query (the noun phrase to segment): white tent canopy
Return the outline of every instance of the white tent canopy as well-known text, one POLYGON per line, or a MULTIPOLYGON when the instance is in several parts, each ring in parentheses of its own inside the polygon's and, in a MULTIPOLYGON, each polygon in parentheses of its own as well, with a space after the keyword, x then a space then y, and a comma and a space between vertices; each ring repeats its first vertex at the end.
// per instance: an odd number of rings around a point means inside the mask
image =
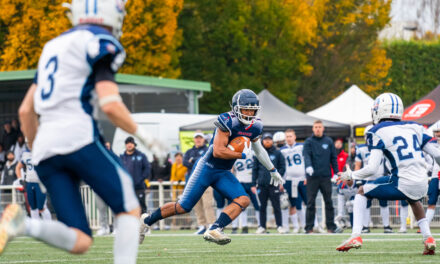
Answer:
POLYGON ((371 121, 371 108, 373 104, 374 100, 357 86, 353 85, 343 93, 337 97, 335 99, 320 107, 307 113, 307 114, 316 118, 337 122, 350 125, 356 125, 365 123, 371 121))

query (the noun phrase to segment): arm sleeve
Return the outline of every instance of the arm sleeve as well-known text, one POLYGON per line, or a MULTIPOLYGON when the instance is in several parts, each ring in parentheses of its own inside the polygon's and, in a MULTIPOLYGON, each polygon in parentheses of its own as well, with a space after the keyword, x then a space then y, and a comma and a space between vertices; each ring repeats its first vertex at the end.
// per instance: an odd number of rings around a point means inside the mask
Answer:
POLYGON ((258 177, 258 174, 259 162, 255 156, 253 159, 252 176, 252 186, 256 186, 258 177))
POLYGON ((252 142, 252 148, 254 151, 256 157, 261 164, 268 170, 270 170, 274 168, 274 166, 271 161, 267 152, 263 147, 261 144, 261 143, 260 139, 256 140, 258 141, 252 142))
MULTIPOLYGON (((330 159, 334 174, 337 174, 339 171, 337 159, 336 149, 335 148, 333 142, 331 142, 331 148, 330 159)), ((331 175, 332 177, 334 176, 332 175, 331 175)))
POLYGON ((434 160, 440 165, 440 148, 437 147, 433 144, 425 144, 423 150, 430 155, 431 155, 434 160))
POLYGON ((304 144, 303 153, 305 165, 305 168, 312 167, 311 155, 311 151, 310 140, 306 140, 304 144))
POLYGON ((363 168, 357 171, 354 171, 352 175, 353 179, 357 180, 359 179, 363 179, 370 176, 374 175, 380 166, 384 156, 382 150, 376 149, 372 149, 369 157, 368 164, 363 168))

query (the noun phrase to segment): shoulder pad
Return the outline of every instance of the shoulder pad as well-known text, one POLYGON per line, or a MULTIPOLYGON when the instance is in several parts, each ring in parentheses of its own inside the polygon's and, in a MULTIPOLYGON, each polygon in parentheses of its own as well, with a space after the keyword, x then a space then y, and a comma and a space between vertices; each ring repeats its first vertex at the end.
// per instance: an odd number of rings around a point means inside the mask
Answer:
POLYGON ((223 113, 219 115, 217 119, 214 123, 217 128, 224 132, 228 132, 232 134, 231 130, 233 121, 231 116, 230 113, 223 113))
POLYGON ((115 72, 121 67, 125 59, 126 54, 121 44, 113 36, 109 35, 99 34, 92 38, 87 44, 87 60, 92 68, 97 61, 107 56, 111 56, 111 69, 115 72))

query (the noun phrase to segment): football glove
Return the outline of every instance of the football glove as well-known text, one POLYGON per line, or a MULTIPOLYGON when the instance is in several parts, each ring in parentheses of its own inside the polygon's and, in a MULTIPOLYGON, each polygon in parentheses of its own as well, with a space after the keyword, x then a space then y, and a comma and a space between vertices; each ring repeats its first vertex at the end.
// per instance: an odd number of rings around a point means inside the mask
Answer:
POLYGON ((309 174, 307 175, 312 176, 314 172, 313 167, 309 166, 310 167, 307 167, 305 171, 306 171, 306 174, 309 174))
POLYGON ((347 164, 346 167, 346 171, 342 172, 339 177, 337 183, 338 181, 338 185, 341 182, 345 181, 352 180, 352 172, 349 166, 347 164))
POLYGON ((250 143, 246 144, 245 142, 244 146, 245 145, 243 150, 242 153, 242 159, 246 159, 246 158, 251 156, 252 154, 251 144, 250 143))
POLYGON ((278 172, 275 168, 274 169, 270 171, 271 179, 270 184, 275 186, 276 187, 280 185, 285 183, 285 181, 278 172))

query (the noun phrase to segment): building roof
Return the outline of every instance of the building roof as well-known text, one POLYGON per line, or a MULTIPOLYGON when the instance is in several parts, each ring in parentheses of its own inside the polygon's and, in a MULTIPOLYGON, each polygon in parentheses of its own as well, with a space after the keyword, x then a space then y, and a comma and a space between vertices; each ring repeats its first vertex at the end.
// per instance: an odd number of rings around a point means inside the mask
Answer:
MULTIPOLYGON (((170 79, 158 77, 152 77, 139 75, 125 74, 116 74, 116 81, 119 83, 135 85, 144 86, 151 86, 163 88, 167 88, 187 90, 200 91, 208 92, 211 91, 211 86, 209 82, 205 82, 182 80, 170 79)), ((36 72, 36 70, 23 70, 21 71, 8 71, 0 72, 0 83, 3 82, 24 81, 33 79, 36 72)))

